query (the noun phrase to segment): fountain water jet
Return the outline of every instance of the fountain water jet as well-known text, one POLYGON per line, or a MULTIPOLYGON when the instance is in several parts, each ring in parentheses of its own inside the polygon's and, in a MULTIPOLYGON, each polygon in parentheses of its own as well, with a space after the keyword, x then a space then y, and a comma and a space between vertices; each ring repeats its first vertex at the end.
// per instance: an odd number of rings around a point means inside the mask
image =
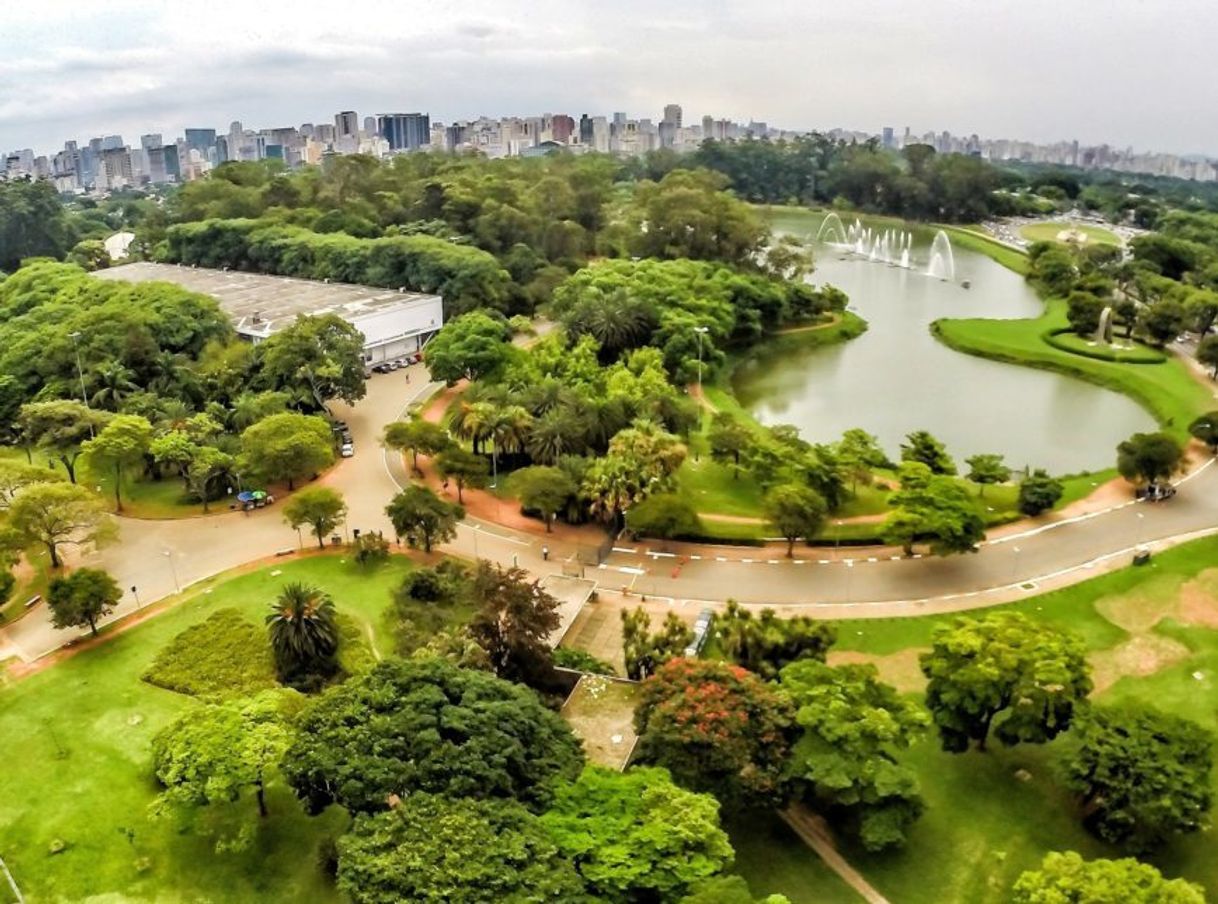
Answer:
POLYGON ((824 241, 829 244, 848 245, 849 241, 847 231, 839 215, 835 212, 830 212, 822 221, 815 238, 816 241, 824 241))
POLYGON ((949 237, 943 230, 938 230, 934 236, 926 275, 946 281, 951 281, 955 279, 955 271, 954 258, 949 237))

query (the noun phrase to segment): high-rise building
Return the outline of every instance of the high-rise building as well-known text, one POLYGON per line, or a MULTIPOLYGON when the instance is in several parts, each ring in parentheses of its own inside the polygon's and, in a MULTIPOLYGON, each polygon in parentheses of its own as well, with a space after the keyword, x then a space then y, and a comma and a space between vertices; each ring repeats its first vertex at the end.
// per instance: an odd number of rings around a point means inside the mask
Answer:
POLYGON ((188 128, 183 131, 187 148, 198 151, 205 160, 210 149, 215 148, 217 133, 215 129, 188 128))
POLYGON ((663 118, 662 122, 670 124, 675 129, 680 129, 682 126, 682 107, 678 104, 669 104, 664 107, 663 118))
POLYGON ((882 146, 885 148, 891 149, 895 147, 895 135, 893 127, 883 127, 881 139, 882 146))
POLYGON ((555 142, 562 143, 568 142, 575 129, 575 121, 571 116, 564 114, 557 114, 552 118, 551 131, 552 137, 555 142))
POLYGON ((593 127, 592 117, 585 113, 581 115, 579 122, 579 143, 583 145, 592 146, 594 142, 593 127))
POLYGON ((359 127, 358 116, 355 111, 342 111, 335 115, 334 119, 336 138, 358 138, 359 127))
POLYGON ((155 148, 159 148, 163 146, 163 141, 161 133, 152 133, 141 136, 140 141, 141 148, 148 150, 155 148))
POLYGON ((391 151, 412 151, 428 145, 430 141, 430 114, 420 113, 410 113, 408 114, 383 114, 377 117, 377 131, 388 143, 391 151))

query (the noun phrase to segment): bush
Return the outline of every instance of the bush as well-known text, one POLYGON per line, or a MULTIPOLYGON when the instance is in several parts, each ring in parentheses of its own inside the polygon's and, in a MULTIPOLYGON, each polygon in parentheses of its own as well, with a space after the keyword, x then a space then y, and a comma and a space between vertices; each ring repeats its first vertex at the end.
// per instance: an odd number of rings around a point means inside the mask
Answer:
POLYGON ((219 610, 204 621, 181 632, 161 650, 143 675, 143 680, 156 686, 181 693, 201 697, 224 698, 250 695, 278 686, 272 654, 264 630, 248 621, 236 609, 219 610))
POLYGON ((0 572, 0 607, 7 603, 11 595, 16 584, 16 577, 9 571, 0 572))
POLYGON ((340 677, 361 673, 371 668, 377 660, 360 623, 349 614, 340 613, 335 617, 339 635, 338 663, 340 670, 340 677))
POLYGON ((563 647, 559 647, 554 650, 553 661, 555 666, 568 669, 600 675, 617 676, 617 672, 614 666, 583 650, 563 647))
POLYGON ((365 533, 356 539, 354 557, 356 562, 362 566, 369 566, 384 563, 389 557, 389 544, 380 533, 365 533))

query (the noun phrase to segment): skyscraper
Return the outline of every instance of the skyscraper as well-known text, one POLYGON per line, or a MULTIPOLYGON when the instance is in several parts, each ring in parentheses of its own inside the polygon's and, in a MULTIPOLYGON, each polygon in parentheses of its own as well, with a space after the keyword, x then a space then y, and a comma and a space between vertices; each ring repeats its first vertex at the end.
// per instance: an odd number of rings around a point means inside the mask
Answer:
POLYGON ((560 143, 566 143, 574 132, 575 128, 575 121, 571 116, 564 114, 557 114, 552 118, 551 131, 553 140, 560 143))
POLYGON ((209 150, 215 146, 217 133, 215 129, 186 128, 184 132, 185 141, 189 149, 198 151, 206 159, 209 150))
POLYGON ((356 111, 343 111, 336 114, 334 119, 336 134, 336 138, 358 137, 359 128, 358 117, 356 111))
POLYGON ((671 125, 674 129, 678 129, 682 127, 682 107, 678 104, 669 104, 664 107, 663 118, 663 122, 671 125))
POLYGON ((377 131, 388 143, 392 151, 414 150, 430 144, 430 116, 425 113, 412 113, 408 114, 383 114, 377 117, 377 131))

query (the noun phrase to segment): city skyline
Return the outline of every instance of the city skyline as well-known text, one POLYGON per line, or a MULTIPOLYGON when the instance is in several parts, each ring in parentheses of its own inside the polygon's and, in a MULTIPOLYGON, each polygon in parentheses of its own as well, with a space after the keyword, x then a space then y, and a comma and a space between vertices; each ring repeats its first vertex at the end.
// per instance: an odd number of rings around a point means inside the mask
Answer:
POLYGON ((847 10, 811 10, 781 3, 760 11, 735 3, 677 3, 660 13, 632 1, 606 9, 580 4, 536 3, 525 9, 467 1, 442 8, 353 0, 339 21, 229 2, 211 4, 207 17, 170 4, 115 1, 98 14, 51 2, 47 8, 10 10, 0 45, 0 77, 9 90, 0 97, 0 147, 52 149, 93 134, 179 133, 190 126, 225 127, 231 119, 277 125, 315 121, 326 109, 375 113, 420 109, 445 122, 487 115, 624 110, 659 120, 663 105, 678 98, 688 113, 761 120, 790 131, 842 129, 877 132, 885 125, 1048 143, 1067 140, 1164 153, 1218 155, 1218 125, 1194 114, 1195 93, 1180 87, 1207 83, 1201 42, 1218 27, 1218 11, 1191 0, 1173 3, 1174 16, 1144 13, 1137 5, 1109 5, 1103 22, 1089 20, 1084 11, 1036 2, 970 19, 956 3, 937 0, 911 7, 885 1, 847 10), (1117 84, 1134 39, 1139 47, 1138 79, 1117 84), (1085 27, 1089 39, 1082 49, 1071 32, 1085 27))

